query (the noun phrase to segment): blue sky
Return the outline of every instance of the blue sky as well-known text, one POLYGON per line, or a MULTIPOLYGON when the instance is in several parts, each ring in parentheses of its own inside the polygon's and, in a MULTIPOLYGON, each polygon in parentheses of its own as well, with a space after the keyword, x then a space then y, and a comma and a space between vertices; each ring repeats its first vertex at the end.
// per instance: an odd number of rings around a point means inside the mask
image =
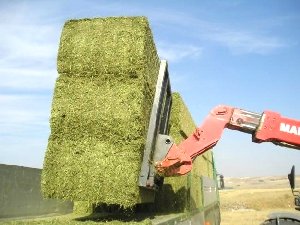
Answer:
MULTIPOLYGON (((300 79, 300 1, 257 1, 173 1, 169 0, 161 1, 113 1, 36 1, 32 0, 8 1, 0 0, 0 118, 0 163, 21 165, 41 168, 50 130, 49 120, 53 90, 57 76, 56 67, 56 58, 60 35, 65 21, 69 19, 90 17, 131 16, 143 15, 148 17, 160 57, 168 60, 172 89, 181 93, 196 123, 200 124, 210 110, 216 105, 225 104, 260 113, 267 109, 279 112, 285 116, 300 119, 299 87, 300 79)), ((253 144, 249 135, 226 130, 220 142, 214 150, 217 169, 226 176, 254 176, 283 175, 289 172, 291 166, 295 165, 300 170, 300 151, 286 149, 268 143, 260 144, 253 144)))

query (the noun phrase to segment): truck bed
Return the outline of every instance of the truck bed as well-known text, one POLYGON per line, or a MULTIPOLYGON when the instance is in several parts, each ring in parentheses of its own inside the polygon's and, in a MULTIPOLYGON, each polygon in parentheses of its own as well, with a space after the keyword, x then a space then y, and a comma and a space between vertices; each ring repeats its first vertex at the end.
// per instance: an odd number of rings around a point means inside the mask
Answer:
POLYGON ((219 211, 219 206, 217 203, 213 203, 203 209, 192 212, 165 214, 149 214, 141 213, 129 214, 131 213, 123 214, 101 213, 77 215, 73 213, 63 215, 55 214, 50 214, 39 216, 32 217, 28 217, 0 218, 0 225, 4 224, 19 225, 25 225, 29 224, 40 225, 49 225, 47 224, 56 225, 91 225, 95 224, 99 225, 103 224, 112 225, 117 225, 121 224, 130 225, 184 225, 205 224, 204 218, 212 217, 215 219, 221 215, 215 213, 219 211))

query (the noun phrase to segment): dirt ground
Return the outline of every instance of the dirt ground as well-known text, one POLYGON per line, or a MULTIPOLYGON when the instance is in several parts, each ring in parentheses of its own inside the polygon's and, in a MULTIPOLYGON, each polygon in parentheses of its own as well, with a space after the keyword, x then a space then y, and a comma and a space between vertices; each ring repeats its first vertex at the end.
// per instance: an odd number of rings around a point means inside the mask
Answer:
MULTIPOLYGON (((294 209, 294 201, 292 193, 289 187, 289 183, 286 177, 253 177, 249 178, 225 178, 225 185, 226 189, 220 191, 221 212, 222 220, 221 225, 259 225, 266 219, 270 213, 279 212, 290 212, 297 213, 300 217, 300 212, 294 209)), ((296 183, 300 184, 300 177, 297 177, 296 183)))

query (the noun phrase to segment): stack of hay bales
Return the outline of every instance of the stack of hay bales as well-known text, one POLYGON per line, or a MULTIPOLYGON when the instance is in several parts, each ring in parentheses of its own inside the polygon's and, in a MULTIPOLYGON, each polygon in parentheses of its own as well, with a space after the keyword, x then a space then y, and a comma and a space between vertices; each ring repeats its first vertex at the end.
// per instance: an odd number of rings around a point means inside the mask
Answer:
MULTIPOLYGON (((160 192, 157 193, 156 198, 156 203, 157 211, 162 212, 167 212, 171 213, 176 212, 192 211, 196 209, 200 209, 203 205, 202 203, 201 176, 213 178, 214 174, 214 169, 212 155, 212 151, 208 151, 195 159, 193 163, 193 169, 189 174, 178 177, 168 177, 164 179, 164 184, 160 192)), ((174 142, 178 144, 195 131, 196 126, 188 109, 179 93, 172 93, 172 107, 170 117, 170 135, 174 138, 174 142)))
POLYGON ((212 179, 216 180, 216 178, 213 158, 213 154, 211 150, 210 150, 203 154, 203 155, 199 156, 194 160, 193 164, 193 168, 189 176, 189 186, 190 196, 189 207, 190 211, 196 210, 202 208, 203 206, 203 195, 201 185, 202 185, 202 181, 201 177, 208 177, 212 179))
POLYGON ((58 58, 58 71, 59 75, 55 87, 51 115, 51 132, 45 157, 42 178, 42 188, 44 196, 52 198, 68 199, 93 203, 117 204, 124 207, 131 207, 140 201, 140 194, 137 184, 151 110, 159 68, 159 61, 147 19, 143 17, 120 17, 118 18, 104 18, 73 20, 66 22, 61 37, 58 58))
MULTIPOLYGON (((164 184, 161 190, 156 195, 156 203, 157 211, 168 212, 180 212, 185 211, 188 207, 188 174, 183 176, 175 177, 168 177, 164 178, 164 184)), ((179 93, 172 93, 172 105, 169 124, 170 124, 170 135, 174 140, 174 142, 178 144, 185 139, 185 137, 192 133, 196 127, 194 122, 190 114, 179 93)))
POLYGON ((82 215, 91 214, 95 212, 95 204, 91 203, 87 201, 75 201, 74 203, 73 210, 73 214, 82 215))

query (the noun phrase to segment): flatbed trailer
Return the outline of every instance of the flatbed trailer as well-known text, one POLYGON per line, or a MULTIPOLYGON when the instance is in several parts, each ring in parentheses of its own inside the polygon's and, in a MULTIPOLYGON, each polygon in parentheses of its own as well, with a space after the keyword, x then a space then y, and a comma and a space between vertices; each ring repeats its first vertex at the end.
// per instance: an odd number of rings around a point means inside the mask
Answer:
MULTIPOLYGON (((191 189, 197 188, 199 192, 198 198, 187 195, 188 201, 198 201, 199 207, 191 206, 181 211, 167 212, 163 212, 158 209, 152 208, 158 206, 154 204, 150 205, 135 213, 128 211, 109 213, 105 212, 88 214, 82 214, 72 211, 72 202, 52 199, 43 199, 41 195, 40 186, 40 177, 41 171, 40 169, 0 164, 0 177, 2 177, 0 184, 0 224, 89 224, 89 220, 93 224, 141 224, 163 225, 180 224, 220 225, 220 209, 219 196, 216 178, 215 180, 216 172, 212 177, 204 176, 200 176, 196 185, 191 186, 187 185, 187 193, 191 193, 191 189)), ((213 164, 213 160, 205 163, 213 164)))

